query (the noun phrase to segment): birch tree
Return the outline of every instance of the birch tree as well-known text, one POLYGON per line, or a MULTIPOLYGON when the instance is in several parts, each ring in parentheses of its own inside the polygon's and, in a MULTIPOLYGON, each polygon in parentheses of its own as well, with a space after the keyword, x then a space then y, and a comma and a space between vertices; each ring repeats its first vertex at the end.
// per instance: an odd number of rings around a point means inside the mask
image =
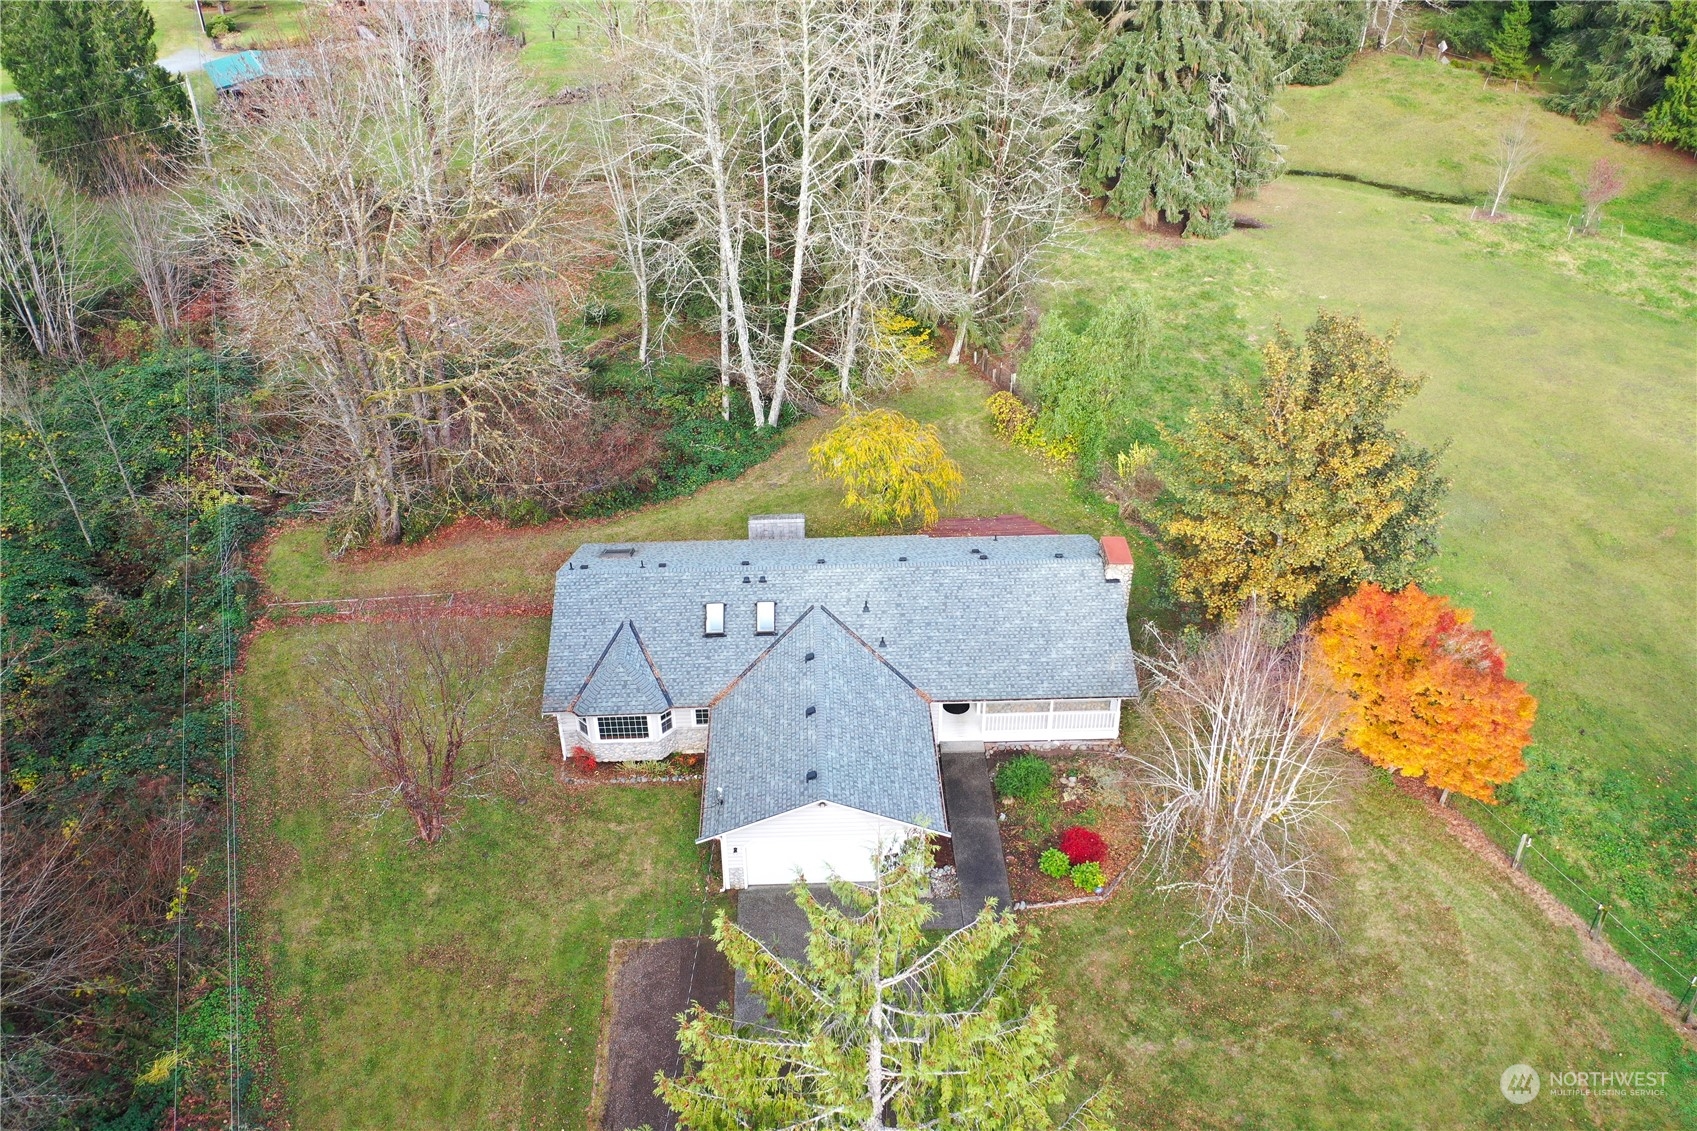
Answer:
POLYGON ((1086 118, 1087 108, 1067 87, 1066 66, 1072 38, 1063 4, 1047 0, 985 0, 941 13, 936 34, 952 86, 946 96, 954 107, 938 144, 935 165, 941 185, 943 256, 953 293, 947 311, 956 323, 949 363, 957 365, 968 337, 1019 308, 1035 283, 1038 258, 1075 208, 1079 164, 1073 141, 1086 118))
POLYGON ((1530 132, 1528 118, 1523 115, 1503 131, 1492 156, 1492 166, 1496 179, 1488 216, 1494 219, 1500 215, 1514 185, 1541 153, 1541 148, 1530 132))
POLYGON ((83 239, 92 220, 88 206, 35 163, 16 144, 0 139, 0 291, 11 315, 39 356, 62 359, 81 359, 82 353, 79 319, 99 286, 83 239))
POLYGON ((410 498, 465 482, 500 481, 528 450, 523 418, 566 414, 573 403, 572 373, 561 373, 553 304, 536 302, 537 287, 559 280, 583 244, 564 205, 572 188, 554 125, 536 104, 510 47, 474 24, 470 3, 375 3, 359 17, 369 41, 332 15, 317 25, 307 43, 276 68, 265 117, 233 126, 231 156, 206 186, 205 235, 225 266, 244 343, 272 369, 274 402, 294 423, 295 439, 282 457, 314 460, 326 489, 341 480, 378 539, 395 541, 410 498))
POLYGON ((970 924, 929 945, 922 930, 932 911, 926 900, 928 851, 919 839, 886 863, 872 887, 833 882, 831 901, 821 901, 798 883, 795 899, 811 925, 805 961, 785 960, 719 913, 713 937, 767 1008, 766 1028, 739 1031, 733 1018, 695 1005, 678 1033, 686 1067, 677 1077, 658 1076, 659 1093, 686 1126, 704 1131, 739 1128, 806 1128, 872 1131, 945 1126, 965 1130, 1107 1127, 1112 1116, 1102 1096, 1094 1096, 1068 1116, 1062 1113, 1073 1077, 1073 1062, 1058 1057, 1053 1009, 1034 997, 1036 960, 1010 915, 987 908, 970 924))
POLYGON ((1163 878, 1161 889, 1194 895, 1199 908, 1197 943, 1223 926, 1240 930, 1247 955, 1256 925, 1327 920, 1319 889, 1323 874, 1316 845, 1316 829, 1327 821, 1340 796, 1341 770, 1335 752, 1343 702, 1309 674, 1303 643, 1281 647, 1269 641, 1271 625, 1253 606, 1194 652, 1152 630, 1154 651, 1139 658, 1155 677, 1151 694, 1139 707, 1150 724, 1151 742, 1133 752, 1145 811, 1145 854, 1163 878))

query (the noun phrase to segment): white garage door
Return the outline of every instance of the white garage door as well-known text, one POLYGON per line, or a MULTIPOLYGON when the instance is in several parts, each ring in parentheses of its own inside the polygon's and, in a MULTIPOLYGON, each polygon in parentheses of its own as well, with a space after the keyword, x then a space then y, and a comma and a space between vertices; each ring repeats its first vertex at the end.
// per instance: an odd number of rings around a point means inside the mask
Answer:
POLYGON ((876 878, 874 854, 880 844, 887 850, 896 847, 914 830, 905 824, 831 803, 810 805, 733 831, 720 839, 726 887, 793 884, 799 871, 808 883, 823 883, 833 875, 856 882, 869 882, 876 878))

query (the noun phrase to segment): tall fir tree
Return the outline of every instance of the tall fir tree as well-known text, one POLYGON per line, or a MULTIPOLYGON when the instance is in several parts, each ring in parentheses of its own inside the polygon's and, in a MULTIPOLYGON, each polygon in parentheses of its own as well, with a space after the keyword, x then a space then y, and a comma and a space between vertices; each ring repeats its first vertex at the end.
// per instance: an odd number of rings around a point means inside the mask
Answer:
MULTIPOLYGON (((1557 32, 1544 50, 1553 68, 1570 76, 1563 90, 1547 99, 1547 106, 1587 123, 1606 111, 1643 109, 1653 104, 1661 94, 1665 80, 1680 54, 1676 6, 1665 0, 1615 0, 1609 3, 1560 3, 1550 17, 1557 32)), ((1690 0, 1681 0, 1679 7, 1687 7, 1690 0)))
POLYGON ((696 1006, 685 1017, 678 1037, 687 1069, 675 1078, 659 1077, 659 1094, 693 1131, 740 1131, 805 1127, 822 1131, 882 1131, 887 1128, 947 1127, 959 1131, 985 1131, 1107 1128, 1111 1117, 1100 1094, 1067 1117, 1060 1115, 1072 1083, 1073 1065, 1056 1054, 1054 1013, 1047 1004, 1032 1001, 1037 973, 1034 957, 1010 915, 986 908, 974 922, 933 944, 925 938, 929 852, 917 838, 886 866, 875 884, 865 889, 842 881, 831 885, 834 902, 822 902, 800 885, 795 896, 811 927, 804 961, 784 961, 719 913, 714 932, 721 949, 767 1008, 766 1028, 738 1031, 733 1018, 696 1006))
POLYGON ((1273 95, 1284 80, 1279 61, 1296 40, 1301 25, 1294 6, 1262 0, 1197 0, 1193 3, 1133 0, 1105 23, 1082 78, 1094 98, 1093 116, 1082 137, 1085 191, 1103 198, 1108 212, 1121 217, 1159 214, 1171 223, 1183 223, 1186 234, 1215 237, 1230 229, 1229 205, 1239 193, 1260 186, 1276 176, 1280 162, 1269 126, 1273 95))
POLYGON ((1492 58, 1492 72, 1500 78, 1517 80, 1527 78, 1530 73, 1528 58, 1531 44, 1531 12, 1529 0, 1514 0, 1504 9, 1498 31, 1490 41, 1489 48, 1492 58))
POLYGON ((1645 123, 1651 140, 1675 146, 1690 152, 1697 152, 1697 0, 1674 0, 1668 27, 1682 47, 1673 71, 1666 79, 1661 95, 1645 116, 1645 123))
POLYGON ((1300 613, 1322 607, 1366 580, 1397 588, 1417 579, 1435 552, 1440 500, 1448 484, 1436 473, 1438 454, 1410 442, 1386 422, 1419 388, 1423 379, 1404 373, 1391 357, 1393 338, 1370 335, 1360 319, 1321 311, 1300 345, 1282 328, 1264 350, 1266 375, 1259 386, 1239 379, 1218 408, 1192 414, 1188 430, 1167 436, 1178 457, 1161 527, 1176 564, 1176 589, 1181 598, 1201 603, 1210 616, 1228 618, 1252 598, 1300 613))
POLYGON ((106 184, 106 164, 119 146, 128 155, 173 151, 185 141, 182 126, 189 112, 186 95, 178 81, 156 63, 153 19, 141 0, 90 0, 74 3, 51 0, 8 0, 0 5, 0 60, 22 96, 19 129, 36 144, 39 157, 79 187, 96 190, 106 184))

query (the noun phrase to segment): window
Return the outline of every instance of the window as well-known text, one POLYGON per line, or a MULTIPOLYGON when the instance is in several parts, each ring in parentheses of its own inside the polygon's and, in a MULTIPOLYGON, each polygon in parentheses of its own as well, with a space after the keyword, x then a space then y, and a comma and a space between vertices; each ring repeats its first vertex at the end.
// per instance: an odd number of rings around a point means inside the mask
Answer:
POLYGON ((1080 700, 1062 700, 1056 702, 1055 708, 1056 712, 1103 712, 1112 710, 1112 701, 1105 699, 1082 699, 1080 700))
POLYGON ((597 718, 598 736, 602 740, 618 740, 647 739, 649 735, 649 724, 647 715, 631 715, 627 716, 602 716, 597 718))
POLYGON ((660 730, 662 734, 669 732, 673 726, 673 720, 672 713, 669 709, 661 713, 660 720, 660 730))
POLYGON ((756 601, 756 618, 755 633, 759 635, 770 635, 775 634, 775 601, 756 601))
POLYGON ((694 725, 698 727, 709 726, 710 712, 709 708, 694 708, 694 725))
POLYGON ((1013 701, 991 702, 985 705, 986 714, 1013 714, 1046 713, 1050 710, 1050 700, 1038 700, 1036 701, 1013 701))
POLYGON ((580 734, 588 736, 588 717, 578 716, 578 727, 580 734))
POLYGON ((704 604, 704 636, 723 636, 725 632, 725 605, 721 602, 712 602, 704 604))

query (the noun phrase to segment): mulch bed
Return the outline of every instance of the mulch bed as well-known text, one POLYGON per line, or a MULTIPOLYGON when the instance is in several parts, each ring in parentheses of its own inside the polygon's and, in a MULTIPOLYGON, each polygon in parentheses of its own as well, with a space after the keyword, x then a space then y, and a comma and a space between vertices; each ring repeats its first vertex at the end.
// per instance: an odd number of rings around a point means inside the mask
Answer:
MULTIPOLYGON (((1006 815, 1000 826, 1013 900, 1029 904, 1054 902, 1088 895, 1066 880, 1051 878, 1038 870, 1038 861, 1044 849, 1056 846, 1061 831, 1071 825, 1086 824, 1104 837, 1108 846, 1108 861, 1102 866, 1108 887, 1136 860, 1141 844, 1137 815, 1130 789, 1130 771, 1124 760, 1109 752, 1059 751, 1028 751, 1046 759, 1055 769, 1054 798, 1049 802, 1022 802, 998 797, 998 812, 1006 815)), ((1023 752, 1010 750, 993 756, 991 774, 1003 763, 1023 752)))
POLYGON ((709 937, 656 940, 618 940, 612 950, 607 1022, 598 1069, 601 1101, 600 1124, 607 1131, 621 1131, 646 1125, 657 1131, 674 1131, 675 1115, 654 1093, 656 1072, 674 1075, 681 1069, 676 1017, 696 1001, 715 1009, 732 1001, 732 970, 709 937))

